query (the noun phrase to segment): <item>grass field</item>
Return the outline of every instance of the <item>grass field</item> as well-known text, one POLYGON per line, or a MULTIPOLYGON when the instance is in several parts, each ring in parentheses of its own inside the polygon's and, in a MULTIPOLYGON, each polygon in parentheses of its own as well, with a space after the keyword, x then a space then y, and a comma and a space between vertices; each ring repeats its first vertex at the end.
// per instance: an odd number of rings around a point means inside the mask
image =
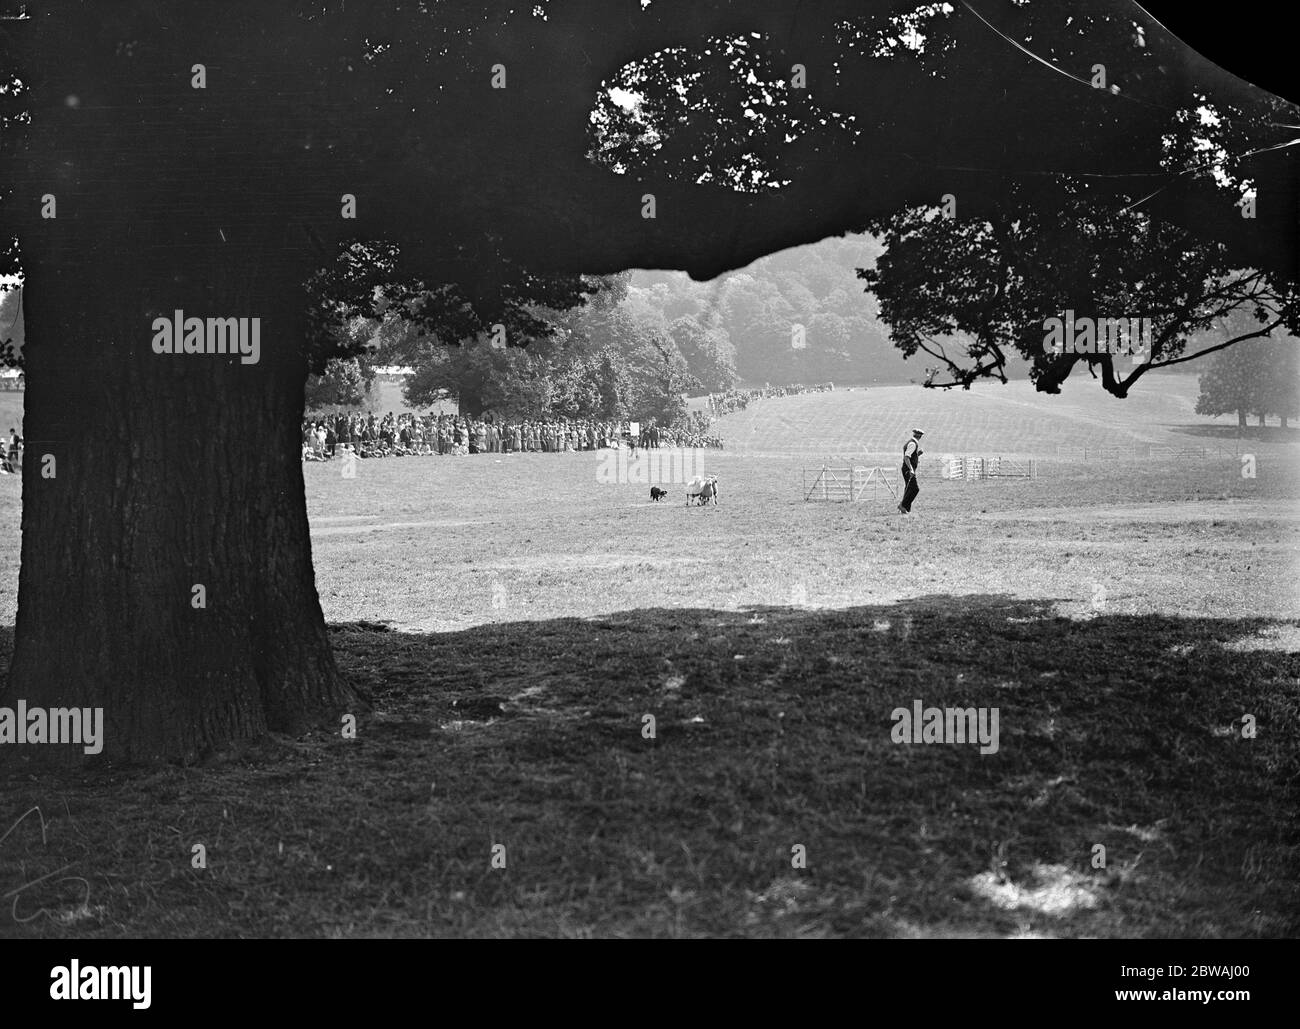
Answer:
MULTIPOLYGON (((771 400, 730 419, 766 442, 708 456, 722 486, 718 508, 685 508, 680 485, 654 505, 642 485, 596 485, 597 454, 361 461, 352 480, 331 463, 305 466, 318 586, 340 667, 367 702, 354 741, 332 731, 279 739, 209 766, 23 779, 4 784, 0 856, 0 936, 1057 936, 1280 937, 1300 931, 1300 757, 1300 473, 1291 444, 1260 440, 1256 478, 1243 478, 1238 459, 1077 464, 1044 461, 1037 481, 970 483, 926 479, 912 519, 899 518, 886 494, 851 505, 801 501, 802 457, 778 454, 784 419, 823 418, 829 447, 858 429, 832 425, 857 396, 771 400), (998 708, 1001 746, 894 744, 891 711, 928 705, 998 708), (207 868, 191 867, 194 845, 206 847, 207 868), (505 868, 491 867, 494 845, 505 847, 505 868)), ((1010 402, 983 401, 990 420, 938 413, 929 455, 995 436, 1019 414, 1010 402)), ((17 574, 17 482, 5 481, 0 505, 3 624, 12 627, 17 574)), ((1086 420, 1041 398, 1025 417, 1086 420)), ((1175 431, 1134 417, 1124 427, 1160 438, 1175 431)))
MULTIPOLYGON (((828 394, 804 394, 756 404, 720 419, 716 429, 733 451, 759 454, 798 451, 811 454, 886 455, 892 464, 913 427, 925 430, 925 450, 934 458, 945 452, 1056 458, 1062 449, 1136 448, 1144 457, 1151 445, 1175 449, 1206 448, 1226 453, 1238 444, 1235 417, 1204 418, 1193 413, 1199 389, 1196 374, 1159 373, 1146 377, 1124 401, 1107 395, 1085 375, 1067 380, 1058 396, 1047 397, 1034 391, 1030 382, 982 383, 969 390, 927 390, 911 385, 836 390, 828 394)), ((1297 443, 1300 429, 1280 430, 1275 421, 1271 427, 1250 426, 1241 444, 1297 443)))

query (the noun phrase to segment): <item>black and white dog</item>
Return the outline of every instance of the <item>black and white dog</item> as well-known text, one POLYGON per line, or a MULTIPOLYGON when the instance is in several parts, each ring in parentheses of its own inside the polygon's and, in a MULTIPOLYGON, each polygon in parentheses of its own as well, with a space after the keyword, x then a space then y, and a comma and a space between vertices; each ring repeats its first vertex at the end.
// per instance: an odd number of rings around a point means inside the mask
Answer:
POLYGON ((652 486, 650 489, 650 497, 653 502, 659 502, 667 495, 667 491, 656 486, 652 486))

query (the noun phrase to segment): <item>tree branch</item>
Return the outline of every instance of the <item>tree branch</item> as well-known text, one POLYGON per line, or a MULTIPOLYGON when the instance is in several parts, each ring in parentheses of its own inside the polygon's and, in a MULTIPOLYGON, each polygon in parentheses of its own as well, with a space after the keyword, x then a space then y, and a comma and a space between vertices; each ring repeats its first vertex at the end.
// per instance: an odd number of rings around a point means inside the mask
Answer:
POLYGON ((1188 355, 1153 365, 1143 365, 1143 369, 1150 367, 1165 367, 1193 360, 1245 341, 1270 335, 1273 330, 1282 324, 1283 319, 1278 318, 1265 328, 1254 332, 1242 335, 1223 343, 1207 348, 1192 355, 1188 355))

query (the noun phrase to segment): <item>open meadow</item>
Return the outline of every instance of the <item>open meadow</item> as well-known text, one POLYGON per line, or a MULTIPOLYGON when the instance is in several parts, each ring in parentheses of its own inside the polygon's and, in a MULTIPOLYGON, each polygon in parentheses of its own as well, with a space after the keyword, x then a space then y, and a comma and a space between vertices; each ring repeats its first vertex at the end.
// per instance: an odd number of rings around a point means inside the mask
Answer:
MULTIPOLYGON (((1246 442, 1253 478, 1239 455, 1086 462, 1055 460, 1072 438, 1199 446, 1184 407, 1113 403, 1114 418, 1024 391, 949 398, 911 389, 896 419, 890 391, 775 398, 723 419, 730 448, 702 458, 721 483, 718 507, 686 507, 680 483, 656 504, 642 483, 601 484, 602 453, 403 458, 304 466, 318 589, 339 665, 364 701, 353 740, 329 728, 194 767, 17 777, 5 783, 0 838, 0 936, 807 936, 1282 937, 1300 932, 1300 476, 1295 447, 1279 429, 1246 442), (915 515, 903 519, 883 488, 855 503, 805 503, 801 483, 817 452, 897 451, 900 427, 930 417, 915 515), (894 742, 892 712, 915 705, 997 709, 1000 737, 993 753, 977 745, 894 742), (1038 479, 968 482, 938 478, 942 451, 1038 455, 1038 479), (889 431, 858 433, 864 394, 889 431)), ((18 570, 19 482, 0 481, 0 618, 7 665, 18 570)))

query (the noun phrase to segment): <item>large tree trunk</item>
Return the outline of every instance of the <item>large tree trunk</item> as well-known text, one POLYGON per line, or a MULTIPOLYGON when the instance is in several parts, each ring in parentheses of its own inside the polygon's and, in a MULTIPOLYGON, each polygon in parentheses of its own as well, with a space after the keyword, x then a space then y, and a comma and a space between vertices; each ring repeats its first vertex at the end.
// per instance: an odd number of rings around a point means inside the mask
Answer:
POLYGON ((1239 428, 1245 428, 1248 426, 1247 419, 1247 415, 1244 409, 1239 408, 1237 411, 1238 421, 1239 428))
MULTIPOLYGON (((305 367, 301 356, 304 298, 299 282, 254 255, 223 251, 206 260, 180 247, 171 268, 147 270, 133 254, 104 249, 81 261, 61 246, 61 254, 28 254, 26 264, 27 389, 24 422, 23 537, 15 647, 5 705, 103 707, 105 747, 96 760, 192 760, 272 731, 293 732, 355 706, 335 667, 314 582, 299 445, 305 367), (260 361, 244 365, 238 356, 154 354, 152 320, 177 308, 188 317, 260 317, 260 361), (206 591, 205 606, 198 606, 196 585, 206 591)), ((0 748, 54 761, 84 761, 82 746, 0 748)))

